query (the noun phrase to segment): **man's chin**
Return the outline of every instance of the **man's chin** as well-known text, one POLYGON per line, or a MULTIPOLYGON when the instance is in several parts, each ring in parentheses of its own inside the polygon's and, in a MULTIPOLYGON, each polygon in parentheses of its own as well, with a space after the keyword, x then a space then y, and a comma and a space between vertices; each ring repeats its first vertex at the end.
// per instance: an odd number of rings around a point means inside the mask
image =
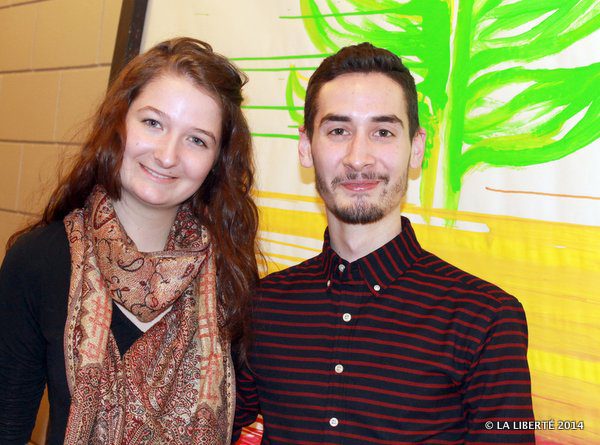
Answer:
POLYGON ((382 219, 385 215, 383 209, 373 204, 366 205, 357 205, 345 207, 334 207, 329 209, 338 220, 347 224, 357 224, 361 225, 374 223, 382 219))

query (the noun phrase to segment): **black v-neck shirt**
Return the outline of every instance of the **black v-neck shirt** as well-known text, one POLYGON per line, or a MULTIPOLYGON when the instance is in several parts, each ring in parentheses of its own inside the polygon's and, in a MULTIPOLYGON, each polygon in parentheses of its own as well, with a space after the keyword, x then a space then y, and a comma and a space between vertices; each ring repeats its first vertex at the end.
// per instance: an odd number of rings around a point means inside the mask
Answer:
MULTIPOLYGON (((22 236, 8 252, 0 269, 0 444, 23 444, 29 440, 45 385, 47 384, 50 409, 50 414, 47 444, 56 445, 63 443, 70 405, 70 394, 67 385, 64 354, 64 334, 70 278, 70 250, 63 222, 55 222, 46 227, 36 229, 22 236)), ((111 329, 122 356, 143 333, 113 304, 111 329)))

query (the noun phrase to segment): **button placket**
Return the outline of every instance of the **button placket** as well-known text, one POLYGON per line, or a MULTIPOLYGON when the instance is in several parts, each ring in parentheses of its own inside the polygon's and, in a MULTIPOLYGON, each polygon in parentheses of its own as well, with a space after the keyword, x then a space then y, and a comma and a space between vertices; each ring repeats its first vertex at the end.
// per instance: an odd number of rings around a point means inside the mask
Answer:
POLYGON ((348 291, 352 291, 353 270, 351 266, 340 262, 334 267, 327 289, 328 293, 334 292, 335 296, 332 300, 336 302, 338 312, 336 324, 338 325, 338 335, 335 341, 335 347, 332 356, 333 363, 330 364, 332 372, 331 375, 332 382, 337 382, 331 386, 332 394, 339 396, 328 402, 329 426, 336 429, 340 423, 338 400, 343 390, 345 369, 343 364, 346 358, 346 351, 349 345, 349 323, 352 319, 352 314, 348 311, 352 310, 351 300, 348 300, 348 291))

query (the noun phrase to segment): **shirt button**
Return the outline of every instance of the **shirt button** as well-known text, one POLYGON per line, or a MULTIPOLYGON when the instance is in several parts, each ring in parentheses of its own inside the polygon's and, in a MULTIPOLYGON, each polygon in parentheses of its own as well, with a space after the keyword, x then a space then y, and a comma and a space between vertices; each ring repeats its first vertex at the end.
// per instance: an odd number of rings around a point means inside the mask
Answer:
POLYGON ((339 374, 342 373, 344 369, 343 365, 339 364, 337 364, 334 369, 335 369, 335 372, 339 374))
POLYGON ((380 285, 377 284, 373 286, 374 290, 378 292, 379 292, 381 288, 380 285))
POLYGON ((330 287, 331 283, 331 280, 327 280, 327 284, 326 282, 327 287, 330 287))
POLYGON ((338 418, 332 417, 329 421, 330 426, 335 427, 339 424, 338 418))
POLYGON ((345 265, 343 264, 339 264, 338 269, 341 273, 343 273, 345 269, 345 265))
POLYGON ((344 313, 342 317, 343 321, 348 322, 350 321, 352 317, 350 313, 344 313))

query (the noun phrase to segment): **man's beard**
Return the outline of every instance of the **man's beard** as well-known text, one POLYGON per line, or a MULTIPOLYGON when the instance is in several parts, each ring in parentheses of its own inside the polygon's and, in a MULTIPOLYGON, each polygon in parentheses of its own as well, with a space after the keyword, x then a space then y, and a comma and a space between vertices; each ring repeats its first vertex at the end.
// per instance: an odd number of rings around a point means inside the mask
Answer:
POLYGON ((364 198, 360 196, 354 199, 355 201, 345 206, 340 206, 335 202, 334 191, 337 186, 342 182, 348 180, 378 180, 383 182, 384 186, 388 186, 390 179, 388 175, 379 175, 372 173, 366 174, 362 174, 351 172, 343 177, 337 177, 332 180, 329 187, 319 174, 315 169, 316 183, 316 187, 317 191, 325 203, 328 210, 341 221, 347 224, 370 224, 378 221, 388 214, 388 213, 406 193, 407 185, 407 174, 405 174, 389 189, 384 189, 376 203, 369 202, 364 198), (395 197, 399 197, 398 201, 395 197))

